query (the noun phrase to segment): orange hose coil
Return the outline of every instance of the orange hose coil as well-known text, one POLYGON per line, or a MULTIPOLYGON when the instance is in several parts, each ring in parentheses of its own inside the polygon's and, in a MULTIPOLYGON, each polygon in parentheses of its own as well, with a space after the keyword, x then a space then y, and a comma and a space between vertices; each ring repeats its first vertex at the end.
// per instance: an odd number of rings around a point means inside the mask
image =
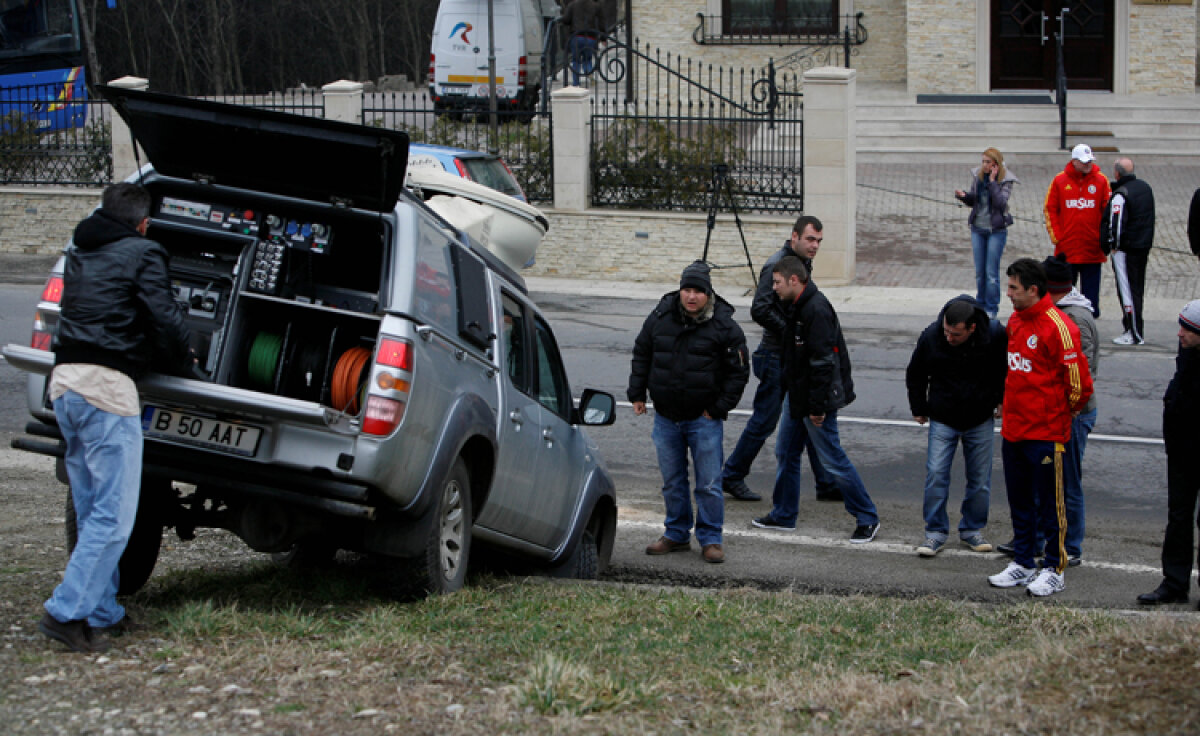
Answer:
POLYGON ((352 415, 356 415, 360 412, 358 389, 363 370, 372 357, 372 353, 369 349, 360 346, 349 349, 341 355, 336 364, 331 384, 331 393, 333 406, 352 415))

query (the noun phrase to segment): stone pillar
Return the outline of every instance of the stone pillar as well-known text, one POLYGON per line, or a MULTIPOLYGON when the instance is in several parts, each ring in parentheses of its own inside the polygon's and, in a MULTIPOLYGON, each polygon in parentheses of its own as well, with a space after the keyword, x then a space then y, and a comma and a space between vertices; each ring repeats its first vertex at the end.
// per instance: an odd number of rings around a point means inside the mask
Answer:
POLYGON ((856 220, 856 70, 837 67, 820 67, 804 73, 804 139, 803 152, 805 213, 818 217, 824 226, 824 241, 815 262, 814 274, 819 284, 842 285, 852 282, 855 274, 856 252, 855 230, 856 220))
MULTIPOLYGON (((135 157, 134 142, 130 129, 121 116, 113 112, 111 123, 113 182, 120 182, 137 172, 139 156, 142 166, 149 162, 144 151, 139 146, 135 157)), ((142 91, 148 90, 149 83, 148 79, 130 76, 126 76, 109 82, 109 86, 142 91)))
POLYGON ((357 124, 362 124, 363 96, 363 83, 346 80, 339 80, 322 86, 326 119, 335 120, 357 124))
POLYGON ((590 201, 590 169, 591 91, 585 88, 566 87, 551 93, 554 151, 553 161, 554 187, 554 205, 556 209, 582 211, 587 209, 590 201))

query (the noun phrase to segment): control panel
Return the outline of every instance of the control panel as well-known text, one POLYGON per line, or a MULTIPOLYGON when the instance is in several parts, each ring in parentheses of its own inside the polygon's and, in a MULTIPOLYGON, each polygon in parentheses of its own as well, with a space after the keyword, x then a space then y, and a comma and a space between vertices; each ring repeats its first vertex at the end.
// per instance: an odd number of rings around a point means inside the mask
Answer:
POLYGON ((331 229, 325 224, 292 219, 271 214, 266 216, 266 223, 269 239, 276 243, 280 243, 294 249, 303 250, 318 254, 327 254, 332 236, 331 229))
POLYGON ((168 221, 181 222, 243 235, 259 235, 259 213, 252 209, 212 203, 204 203, 171 197, 162 197, 157 217, 168 221))

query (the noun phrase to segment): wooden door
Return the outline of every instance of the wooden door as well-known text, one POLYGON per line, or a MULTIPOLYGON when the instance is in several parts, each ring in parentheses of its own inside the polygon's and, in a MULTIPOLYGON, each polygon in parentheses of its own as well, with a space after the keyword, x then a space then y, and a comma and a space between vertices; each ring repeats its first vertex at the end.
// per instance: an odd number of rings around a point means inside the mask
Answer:
POLYGON ((1114 0, 992 0, 991 37, 991 88, 996 89, 1055 89, 1055 34, 1062 28, 1064 35, 1064 60, 1069 89, 1111 90, 1113 73, 1114 0), (1067 11, 1061 23, 1059 17, 1064 7, 1067 11))

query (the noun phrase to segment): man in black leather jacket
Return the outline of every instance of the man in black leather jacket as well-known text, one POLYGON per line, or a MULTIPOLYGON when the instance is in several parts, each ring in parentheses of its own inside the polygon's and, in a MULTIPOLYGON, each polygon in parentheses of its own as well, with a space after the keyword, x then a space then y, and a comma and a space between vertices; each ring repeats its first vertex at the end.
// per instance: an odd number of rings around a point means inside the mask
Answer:
POLYGON ((137 184, 121 183, 105 189, 101 208, 79 224, 67 252, 55 360, 47 391, 66 445, 65 461, 76 515, 78 537, 62 580, 44 606, 45 612, 38 626, 42 633, 79 652, 103 651, 108 646, 96 630, 124 631, 134 626, 116 599, 119 563, 135 521, 141 485, 142 441, 139 398, 135 382, 155 364, 181 371, 187 366, 189 334, 181 307, 174 302, 167 269, 167 252, 145 236, 149 223, 151 196, 137 184))
MULTIPOLYGON (((759 501, 762 497, 750 489, 744 480, 763 445, 783 418, 776 446, 790 444, 792 433, 799 433, 800 446, 808 450, 809 463, 814 476, 817 499, 823 501, 841 501, 842 497, 831 475, 824 470, 802 423, 784 410, 780 337, 787 328, 787 315, 772 287, 772 270, 782 257, 797 256, 811 272, 812 263, 823 239, 823 226, 818 218, 804 214, 796 220, 789 241, 764 264, 751 307, 751 318, 763 328, 763 336, 752 357, 752 370, 759 383, 754 396, 752 414, 722 470, 723 491, 738 500, 759 501)), ((800 480, 798 473, 791 480, 798 484, 800 480)))
MULTIPOLYGON (((837 424, 837 412, 855 399, 848 351, 836 313, 826 297, 810 282, 807 269, 797 257, 786 256, 773 267, 774 290, 789 311, 789 322, 783 338, 784 382, 790 414, 803 423, 823 466, 833 476, 844 498, 845 509, 856 519, 856 527, 850 539, 854 545, 873 541, 879 526, 879 517, 860 476, 841 447, 837 424)), ((790 444, 776 451, 793 468, 781 466, 774 493, 772 513, 752 521, 756 527, 783 530, 795 530, 798 507, 799 484, 786 482, 799 462, 800 445, 796 435, 790 444)))

